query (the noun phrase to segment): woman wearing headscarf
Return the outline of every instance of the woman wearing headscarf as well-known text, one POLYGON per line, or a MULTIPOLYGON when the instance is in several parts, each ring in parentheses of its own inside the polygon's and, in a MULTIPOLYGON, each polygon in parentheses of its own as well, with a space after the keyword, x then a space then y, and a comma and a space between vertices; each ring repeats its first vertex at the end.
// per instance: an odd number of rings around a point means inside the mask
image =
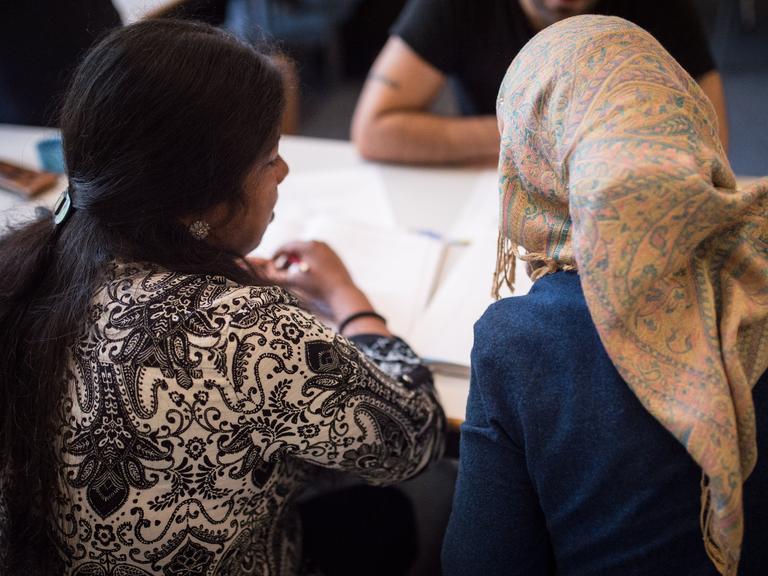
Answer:
POLYGON ((529 296, 503 299, 491 306, 475 326, 471 389, 462 437, 459 479, 443 553, 445 574, 697 574, 765 574, 768 569, 768 464, 757 454, 768 445, 768 181, 739 190, 720 142, 713 107, 693 80, 649 34, 629 22, 612 17, 584 16, 563 21, 537 35, 512 63, 500 90, 497 109, 501 139, 500 176, 501 224, 496 286, 513 278, 516 257, 526 262, 534 284, 529 296))

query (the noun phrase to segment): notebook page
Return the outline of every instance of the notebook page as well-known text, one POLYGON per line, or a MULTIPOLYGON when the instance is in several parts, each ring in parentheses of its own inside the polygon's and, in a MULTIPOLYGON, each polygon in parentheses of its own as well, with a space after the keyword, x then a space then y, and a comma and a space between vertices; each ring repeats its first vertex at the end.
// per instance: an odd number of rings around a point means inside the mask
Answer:
POLYGON ((298 240, 320 240, 329 244, 339 255, 349 270, 354 281, 368 296, 376 310, 386 318, 389 329, 395 334, 405 337, 410 333, 415 320, 421 315, 427 303, 444 254, 443 243, 427 236, 398 229, 380 227, 325 217, 317 217, 307 221, 291 220, 275 221, 268 228, 260 245, 251 255, 270 258, 280 246, 289 241, 298 240))
MULTIPOLYGON (((493 300, 490 293, 496 262, 496 249, 497 233, 493 231, 478 235, 468 247, 454 247, 450 249, 464 252, 456 259, 452 268, 447 274, 425 311, 415 324, 409 340, 416 352, 432 362, 451 364, 465 367, 469 366, 473 337, 473 326, 493 300)), ((530 290, 531 284, 523 263, 517 263, 514 295, 524 295, 530 290)), ((502 297, 510 294, 502 291, 502 297)))
POLYGON ((495 170, 485 170, 478 175, 471 192, 462 208, 460 217, 455 222, 449 234, 449 239, 462 241, 473 239, 476 235, 498 231, 499 202, 498 185, 498 177, 495 170))
POLYGON ((395 218, 380 171, 377 167, 366 167, 353 169, 317 172, 288 176, 279 187, 278 199, 275 209, 275 221, 288 220, 309 220, 320 215, 341 220, 358 222, 383 227, 395 227, 395 218))
POLYGON ((389 329, 395 334, 406 338, 410 332, 416 319, 424 310, 444 252, 444 244, 430 237, 407 231, 370 226, 324 218, 318 218, 310 222, 303 234, 304 238, 325 241, 338 253, 347 266, 355 282, 367 295, 376 309, 386 318, 389 329))
POLYGON ((274 210, 275 218, 268 227, 260 244, 252 254, 266 258, 271 257, 280 246, 287 242, 306 238, 305 232, 310 221, 318 217, 361 223, 386 228, 395 226, 395 219, 378 167, 364 167, 355 169, 320 172, 288 176, 279 187, 277 203, 274 210))
POLYGON ((259 245, 249 255, 265 258, 272 258, 279 247, 289 242, 302 239, 307 226, 307 222, 299 219, 279 219, 276 218, 267 228, 259 245))

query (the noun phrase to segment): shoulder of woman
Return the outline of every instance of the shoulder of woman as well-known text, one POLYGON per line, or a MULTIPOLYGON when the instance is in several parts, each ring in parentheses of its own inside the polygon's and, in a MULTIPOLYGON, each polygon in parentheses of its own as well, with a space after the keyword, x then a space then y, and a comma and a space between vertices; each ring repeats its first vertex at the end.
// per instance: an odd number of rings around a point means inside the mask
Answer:
POLYGON ((511 343, 518 339, 520 334, 530 335, 538 331, 542 318, 547 312, 533 295, 527 295, 503 298, 491 304, 476 323, 474 328, 476 341, 479 338, 489 338, 499 342, 503 341, 511 343))
POLYGON ((105 282, 95 300, 110 309, 117 307, 122 314, 133 309, 136 313, 149 306, 151 317, 170 314, 179 320, 193 316, 203 315, 218 325, 229 324, 234 327, 250 325, 260 316, 281 307, 297 311, 301 307, 297 299, 285 290, 276 286, 251 286, 239 284, 220 276, 174 272, 153 265, 116 263, 109 271, 105 282))
POLYGON ((504 298, 490 305, 475 325, 475 346, 480 348, 495 349, 501 346, 508 350, 523 348, 545 346, 556 338, 560 340, 578 336, 584 330, 592 330, 592 324, 577 275, 569 273, 559 273, 538 280, 528 295, 504 298))
POLYGON ((200 299, 200 305, 209 310, 212 315, 226 318, 231 329, 248 329, 253 328, 275 332, 279 325, 290 323, 306 326, 310 323, 320 324, 291 293, 277 286, 246 286, 228 283, 217 290, 213 288, 209 300, 204 297, 200 299))
POLYGON ((301 307, 300 302, 289 292, 282 288, 275 286, 245 286, 227 281, 225 285, 212 298, 211 303, 221 305, 226 304, 234 309, 251 309, 264 308, 274 305, 280 305, 301 307))

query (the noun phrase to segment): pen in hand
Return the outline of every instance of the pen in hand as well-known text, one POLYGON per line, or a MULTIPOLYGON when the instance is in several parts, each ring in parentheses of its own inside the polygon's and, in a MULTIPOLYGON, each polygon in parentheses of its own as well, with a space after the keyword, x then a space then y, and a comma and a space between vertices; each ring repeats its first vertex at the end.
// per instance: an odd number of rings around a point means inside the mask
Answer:
POLYGON ((274 265, 278 270, 293 272, 305 273, 308 272, 310 268, 308 263, 304 261, 296 254, 281 254, 272 260, 274 265))

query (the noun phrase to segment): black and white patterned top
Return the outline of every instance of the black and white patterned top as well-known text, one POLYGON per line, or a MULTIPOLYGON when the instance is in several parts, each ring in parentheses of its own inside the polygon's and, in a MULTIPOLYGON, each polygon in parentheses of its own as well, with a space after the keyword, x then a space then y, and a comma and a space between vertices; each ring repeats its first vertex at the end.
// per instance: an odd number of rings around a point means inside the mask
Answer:
POLYGON ((301 562, 300 528, 291 504, 299 491, 321 472, 321 467, 350 472, 376 484, 394 483, 416 474, 442 451, 444 420, 428 372, 402 340, 377 337, 361 338, 358 347, 320 323, 287 293, 277 287, 244 287, 221 278, 173 273, 147 265, 119 263, 112 266, 106 282, 94 298, 85 330, 74 348, 68 372, 69 393, 62 405, 59 439, 62 458, 56 523, 68 575, 81 576, 196 576, 281 575, 298 573, 301 562))

